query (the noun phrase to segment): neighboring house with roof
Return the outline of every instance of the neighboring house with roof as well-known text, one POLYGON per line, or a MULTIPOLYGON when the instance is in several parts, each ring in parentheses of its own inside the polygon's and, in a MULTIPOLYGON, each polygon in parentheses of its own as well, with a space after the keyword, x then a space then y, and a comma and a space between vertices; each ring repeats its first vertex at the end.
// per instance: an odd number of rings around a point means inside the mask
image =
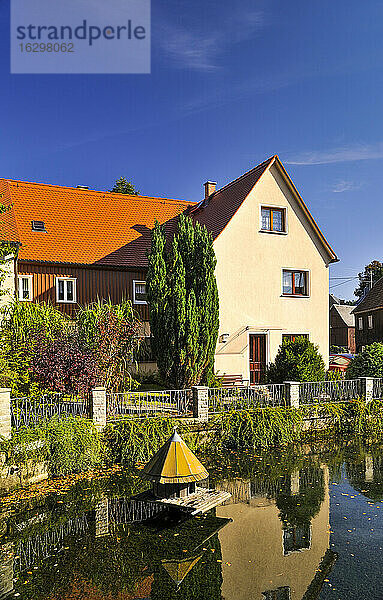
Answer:
POLYGON ((69 315, 73 315, 78 304, 85 304, 99 297, 118 302, 124 296, 130 298, 144 320, 148 320, 148 311, 145 298, 146 256, 155 219, 164 224, 167 232, 173 231, 179 214, 186 211, 194 220, 206 225, 212 234, 217 261, 216 272, 220 303, 220 334, 215 357, 216 372, 239 375, 253 383, 261 380, 267 364, 273 360, 284 337, 307 336, 318 345, 324 358, 328 360, 329 336, 328 298, 329 276, 328 265, 338 260, 278 158, 274 156, 217 191, 213 182, 205 183, 205 197, 200 203, 125 195, 89 190, 0 179, 0 192, 13 209, 4 217, 10 240, 21 244, 17 264, 18 293, 21 300, 50 300, 69 315))
POLYGON ((364 346, 368 345, 374 342, 383 342, 383 276, 374 284, 372 288, 357 305, 352 312, 355 318, 356 351, 360 352, 364 346))
POLYGON ((356 350, 355 341, 355 329, 354 318, 352 311, 354 307, 350 305, 340 304, 334 304, 330 307, 330 346, 336 346, 345 348, 352 354, 354 354, 356 350))

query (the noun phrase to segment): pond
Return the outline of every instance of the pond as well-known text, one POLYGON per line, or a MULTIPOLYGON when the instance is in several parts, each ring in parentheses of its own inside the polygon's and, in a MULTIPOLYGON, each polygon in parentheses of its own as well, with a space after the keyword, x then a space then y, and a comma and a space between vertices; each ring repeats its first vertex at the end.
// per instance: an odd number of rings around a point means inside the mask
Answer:
POLYGON ((143 488, 140 478, 118 470, 111 475, 80 481, 70 488, 43 498, 25 501, 23 507, 11 506, 0 515, 0 597, 36 600, 127 600, 140 599, 163 600, 326 600, 381 599, 383 595, 383 476, 382 447, 348 446, 341 448, 305 447, 282 453, 231 452, 206 459, 210 473, 210 485, 232 493, 231 500, 205 515, 181 521, 174 515, 154 516, 144 525, 142 506, 130 498, 143 488))

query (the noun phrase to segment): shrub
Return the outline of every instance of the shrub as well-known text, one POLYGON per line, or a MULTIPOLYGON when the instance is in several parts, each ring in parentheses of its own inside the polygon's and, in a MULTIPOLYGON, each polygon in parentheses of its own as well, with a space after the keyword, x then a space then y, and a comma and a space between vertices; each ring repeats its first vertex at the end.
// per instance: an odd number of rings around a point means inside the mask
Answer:
POLYGON ((293 341, 289 340, 285 340, 280 347, 276 356, 275 362, 270 365, 267 374, 267 378, 270 383, 282 383, 285 381, 317 381, 324 380, 325 376, 325 367, 323 359, 319 352, 318 347, 306 338, 300 337, 293 341))
POLYGON ((89 469, 102 464, 103 460, 103 452, 100 433, 96 429, 92 421, 87 419, 72 417, 68 417, 65 419, 53 419, 46 425, 47 439, 49 446, 49 470, 52 475, 62 475, 89 469))
POLYGON ((133 360, 134 352, 138 349, 142 337, 140 333, 142 329, 141 321, 132 308, 130 301, 124 301, 117 305, 113 305, 110 301, 99 301, 89 305, 78 312, 76 322, 80 345, 83 347, 84 351, 92 353, 96 358, 101 379, 103 385, 116 391, 123 391, 130 388, 131 377, 129 367, 133 360))
POLYGON ((113 462, 117 462, 126 465, 131 465, 137 462, 147 462, 159 449, 172 433, 176 424, 180 435, 187 434, 187 442, 193 451, 194 446, 193 439, 190 439, 190 435, 188 426, 180 423, 174 419, 166 417, 159 417, 139 420, 128 419, 119 421, 109 427, 106 434, 111 451, 113 462))
POLYGON ((383 377, 383 344, 376 342, 368 346, 352 360, 346 371, 346 378, 371 377, 383 377))
POLYGON ((48 422, 41 422, 37 426, 27 427, 22 427, 18 430, 13 432, 11 440, 2 440, 0 444, 0 450, 6 454, 6 464, 25 468, 28 460, 30 467, 46 461, 50 475, 63 475, 88 469, 101 465, 106 457, 105 449, 103 448, 101 434, 96 430, 91 420, 75 417, 68 417, 64 419, 53 418, 48 422))
POLYGON ((35 387, 30 372, 30 364, 36 347, 44 340, 53 340, 67 330, 69 319, 49 304, 43 303, 34 303, 14 301, 2 309, 0 316, 1 320, 0 343, 0 360, 2 372, 2 384, 11 388, 13 397, 30 394, 35 387))
POLYGON ((78 340, 73 336, 63 335, 53 341, 42 338, 36 347, 32 358, 30 368, 33 379, 45 390, 60 392, 70 391, 85 395, 97 384, 99 375, 98 367, 96 360, 92 354, 83 350, 79 347, 78 340))

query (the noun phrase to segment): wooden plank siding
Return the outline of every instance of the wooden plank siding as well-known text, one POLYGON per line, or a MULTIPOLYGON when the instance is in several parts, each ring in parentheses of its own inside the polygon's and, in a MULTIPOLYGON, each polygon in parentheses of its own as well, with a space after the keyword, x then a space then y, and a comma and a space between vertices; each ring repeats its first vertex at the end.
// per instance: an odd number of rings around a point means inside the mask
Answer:
POLYGON ((356 346, 357 352, 361 351, 363 346, 369 345, 374 342, 379 342, 383 343, 383 309, 377 309, 355 314, 356 322, 356 346), (373 322, 372 328, 368 328, 368 316, 372 316, 373 322), (359 318, 362 318, 363 322, 363 329, 359 329, 359 318))
MULTIPOLYGON (((58 263, 41 263, 18 260, 18 275, 33 275, 33 301, 49 301, 60 310, 72 318, 79 306, 83 306, 98 299, 110 299, 114 303, 118 303, 124 298, 129 298, 133 303, 133 280, 146 281, 146 271, 117 268, 104 268, 97 265, 78 265, 58 263), (56 301, 56 277, 68 277, 77 279, 77 303, 64 303, 56 301)), ((143 304, 132 304, 144 322, 149 320, 148 307, 143 304)))

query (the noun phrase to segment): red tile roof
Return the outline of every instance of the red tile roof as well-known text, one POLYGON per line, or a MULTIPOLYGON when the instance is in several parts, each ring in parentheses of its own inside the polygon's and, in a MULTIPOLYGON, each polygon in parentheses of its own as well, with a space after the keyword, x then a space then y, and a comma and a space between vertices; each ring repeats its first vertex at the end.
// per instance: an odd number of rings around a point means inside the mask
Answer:
POLYGON ((190 211, 194 219, 205 225, 212 234, 214 240, 223 230, 240 207, 244 200, 273 161, 275 157, 271 157, 254 168, 210 195, 208 199, 203 201, 190 211))
POLYGON ((136 196, 34 183, 0 179, 0 194, 4 194, 1 203, 11 205, 13 209, 0 216, 0 238, 21 243, 19 259, 28 260, 131 267, 145 267, 147 263, 146 252, 150 245, 151 231, 156 219, 163 224, 168 233, 174 231, 178 215, 188 209, 194 220, 206 226, 216 240, 265 172, 274 164, 279 168, 300 205, 307 219, 329 256, 329 262, 337 261, 337 257, 322 234, 277 156, 273 156, 217 191, 198 204, 185 201, 136 196), (45 222, 46 232, 32 232, 32 220, 45 222))
POLYGON ((0 216, 0 231, 2 239, 21 243, 19 258, 24 260, 62 262, 86 264, 100 263, 129 266, 139 266, 146 263, 145 251, 156 219, 162 223, 169 222, 194 204, 184 201, 121 194, 10 180, 0 179, 0 202, 5 205, 11 205, 11 210, 0 216), (41 221, 45 223, 46 232, 32 231, 32 221, 41 221), (129 247, 124 253, 120 250, 129 247))

